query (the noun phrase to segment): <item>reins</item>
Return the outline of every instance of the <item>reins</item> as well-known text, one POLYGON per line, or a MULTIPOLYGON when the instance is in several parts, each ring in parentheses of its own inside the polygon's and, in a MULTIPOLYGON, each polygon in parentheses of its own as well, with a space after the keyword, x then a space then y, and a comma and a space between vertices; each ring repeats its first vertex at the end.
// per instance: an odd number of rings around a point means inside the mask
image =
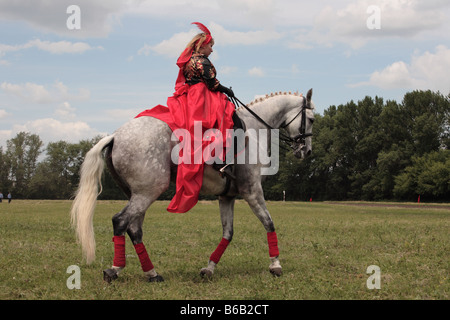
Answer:
MULTIPOLYGON (((313 135, 310 133, 306 133, 306 109, 309 109, 306 103, 306 98, 304 98, 302 106, 300 111, 287 123, 280 127, 284 129, 292 123, 296 118, 302 114, 302 120, 300 128, 300 134, 292 138, 285 134, 280 131, 280 139, 286 143, 290 144, 298 142, 304 143, 306 138, 313 135)), ((232 102, 236 107, 240 104, 242 106, 254 117, 265 126, 270 129, 275 129, 266 122, 257 114, 247 106, 243 103, 236 97, 230 97, 232 102)))

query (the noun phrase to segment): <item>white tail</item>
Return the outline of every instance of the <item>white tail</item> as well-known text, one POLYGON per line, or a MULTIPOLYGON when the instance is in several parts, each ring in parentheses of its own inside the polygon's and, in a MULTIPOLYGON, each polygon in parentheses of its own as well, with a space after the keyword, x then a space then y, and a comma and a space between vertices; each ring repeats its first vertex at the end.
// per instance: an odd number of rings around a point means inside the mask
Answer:
POLYGON ((80 182, 71 210, 71 221, 76 230, 77 239, 81 244, 83 255, 86 259, 86 263, 91 264, 95 259, 95 240, 93 224, 93 219, 97 198, 101 190, 101 179, 104 167, 104 160, 102 156, 102 151, 113 139, 115 135, 110 135, 100 140, 86 155, 80 171, 80 182))

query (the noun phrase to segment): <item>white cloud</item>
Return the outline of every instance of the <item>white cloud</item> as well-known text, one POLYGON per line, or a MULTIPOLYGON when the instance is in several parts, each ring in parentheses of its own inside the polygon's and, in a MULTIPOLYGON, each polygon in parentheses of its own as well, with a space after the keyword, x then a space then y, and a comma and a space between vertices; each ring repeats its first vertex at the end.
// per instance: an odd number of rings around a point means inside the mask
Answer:
POLYGON ((0 130, 0 147, 6 148, 6 141, 15 137, 20 132, 27 132, 38 135, 43 142, 45 147, 50 142, 54 142, 62 140, 71 143, 77 143, 82 140, 87 139, 91 139, 96 136, 99 135, 103 136, 108 134, 105 132, 101 132, 91 127, 85 122, 80 121, 70 122, 61 121, 51 118, 44 118, 42 119, 38 119, 21 124, 16 124, 9 130, 0 130))
POLYGON ((259 77, 263 77, 265 74, 262 68, 258 67, 254 67, 248 71, 248 73, 250 76, 259 77))
POLYGON ((72 99, 79 100, 87 100, 90 96, 89 90, 83 88, 79 89, 78 95, 69 93, 69 88, 59 81, 58 80, 54 85, 49 88, 47 88, 43 85, 28 82, 24 84, 15 84, 4 82, 0 84, 0 87, 4 92, 17 97, 26 101, 42 104, 48 103, 61 102, 72 99))
POLYGON ((209 27, 217 44, 225 46, 228 45, 254 45, 263 44, 282 38, 283 36, 282 34, 277 32, 268 30, 248 31, 244 32, 238 31, 229 31, 220 25, 215 23, 211 23, 209 27))
POLYGON ((205 23, 209 21, 215 21, 219 23, 225 23, 229 25, 262 28, 273 22, 273 13, 278 5, 279 0, 231 0, 224 1, 220 0, 198 0, 194 1, 182 0, 161 1, 159 0, 141 0, 139 1, 129 1, 126 11, 127 14, 139 15, 147 17, 154 17, 158 18, 165 17, 170 17, 173 21, 186 22, 186 17, 196 17, 191 21, 199 21, 205 23))
MULTIPOLYGON (((281 39, 283 35, 274 31, 264 30, 242 32, 240 31, 229 31, 220 25, 215 23, 212 23, 206 26, 211 32, 215 41, 215 46, 240 45, 253 45, 264 44, 274 40, 281 39)), ((172 58, 177 58, 196 34, 200 32, 197 28, 191 28, 191 30, 187 32, 176 33, 172 37, 153 46, 146 44, 138 50, 137 54, 147 56, 152 52, 172 58)))
POLYGON ((0 57, 4 55, 9 52, 13 52, 27 49, 34 48, 54 54, 80 54, 85 52, 89 50, 98 49, 104 49, 101 47, 92 47, 88 44, 84 42, 79 42, 59 41, 57 42, 43 41, 39 39, 35 39, 27 42, 27 43, 19 45, 14 45, 0 44, 0 57))
POLYGON ((55 111, 55 115, 62 119, 66 120, 73 119, 76 117, 75 113, 76 109, 71 106, 69 102, 65 101, 67 102, 64 102, 57 107, 55 111))
POLYGON ((31 101, 37 103, 48 103, 52 101, 52 96, 44 86, 33 83, 27 83, 23 85, 20 85, 3 82, 0 86, 1 89, 5 92, 18 97, 27 101, 31 101))
POLYGON ((169 39, 163 41, 156 45, 152 46, 146 44, 138 50, 138 55, 144 55, 148 56, 151 52, 173 58, 177 58, 181 53, 189 42, 195 35, 197 32, 193 29, 189 32, 183 32, 175 34, 169 39))
POLYGON ((45 144, 51 142, 63 140, 72 143, 76 143, 84 139, 90 139, 97 135, 103 135, 107 134, 98 131, 92 128, 85 122, 78 121, 74 122, 64 122, 51 118, 45 118, 26 122, 25 124, 19 125, 21 124, 15 125, 9 133, 10 139, 17 133, 22 131, 37 134, 45 144))
POLYGON ((10 62, 6 60, 2 59, 1 59, 4 55, 5 57, 5 52, 2 52, 1 48, 0 51, 0 66, 9 66, 10 64, 10 62))
POLYGON ((450 70, 450 49, 445 46, 441 45, 436 47, 435 53, 426 52, 421 55, 416 54, 411 58, 411 62, 407 63, 403 61, 398 61, 393 63, 382 70, 373 72, 368 81, 357 83, 349 86, 351 87, 368 86, 374 86, 386 89, 400 88, 409 89, 425 89, 438 90, 445 94, 450 93, 450 79, 448 76, 448 70, 450 70))
POLYGON ((220 9, 215 12, 217 20, 230 20, 233 22, 229 25, 246 25, 259 28, 269 26, 270 28, 274 24, 273 14, 280 5, 280 0, 230 0, 224 1, 216 0, 220 9))
POLYGON ((0 109, 0 119, 6 118, 6 117, 10 115, 11 114, 6 111, 7 110, 0 109))
MULTIPOLYGON (((48 41, 42 41, 38 39, 30 41, 27 45, 31 47, 35 47, 41 50, 54 54, 75 53, 75 54, 79 53, 83 53, 94 48, 88 44, 83 42, 75 42, 75 43, 67 41, 52 42, 48 41)), ((96 47, 96 49, 104 49, 101 47, 96 47)))
POLYGON ((414 86, 414 80, 411 76, 410 69, 406 63, 402 61, 398 61, 390 65, 381 71, 375 71, 370 77, 370 79, 367 85, 373 85, 384 89, 395 88, 410 88, 414 86))
MULTIPOLYGON (((441 30, 442 35, 448 37, 448 12, 450 4, 447 0, 335 0, 304 2, 293 0, 198 0, 194 1, 182 0, 165 1, 155 0, 116 0, 102 1, 80 0, 75 2, 81 9, 81 30, 69 30, 65 24, 69 16, 66 11, 67 7, 73 4, 72 0, 49 1, 45 0, 34 0, 31 5, 29 0, 0 1, 0 19, 24 21, 41 30, 65 36, 83 38, 108 36, 116 25, 120 25, 123 16, 141 16, 149 19, 167 17, 180 24, 185 24, 188 16, 205 23, 215 21, 209 24, 213 30, 215 25, 232 26, 237 29, 244 27, 258 30, 245 33, 227 31, 222 35, 224 43, 263 41, 265 33, 269 39, 277 39, 282 35, 274 31, 280 28, 289 30, 292 34, 288 40, 294 40, 292 47, 306 47, 305 43, 327 45, 343 42, 354 47, 360 47, 370 39, 389 36, 412 37, 429 30, 441 30), (367 8, 373 4, 381 8, 382 30, 367 30, 366 22, 368 17, 367 8)), ((215 37, 221 37, 221 29, 217 28, 215 37)))
POLYGON ((134 118, 140 113, 144 110, 141 108, 127 108, 125 109, 109 109, 105 111, 104 116, 113 121, 122 122, 130 120, 134 118))
MULTIPOLYGON (((450 5, 448 1, 437 0, 424 2, 417 0, 358 0, 350 3, 339 1, 335 4, 326 5, 315 17, 313 24, 310 28, 297 29, 293 39, 289 46, 293 48, 311 48, 315 45, 332 46, 337 43, 344 43, 355 49, 362 47, 372 40, 387 38, 414 38, 424 34, 428 31, 442 30, 441 34, 444 36, 443 31, 448 29, 448 12, 450 5), (371 5, 380 8, 380 29, 368 29, 367 22, 376 12, 367 10, 371 5)), ((448 37, 448 31, 444 35, 448 37)))
POLYGON ((60 35, 82 38, 93 37, 106 37, 111 31, 119 16, 126 10, 128 5, 135 5, 136 1, 111 0, 105 1, 77 0, 76 5, 80 6, 81 12, 80 18, 81 24, 81 29, 77 30, 71 30, 67 28, 67 21, 71 15, 67 13, 67 8, 75 2, 72 0, 60 0, 56 1, 40 0, 16 0, 12 1, 0 1, 0 19, 22 21, 26 22, 36 28, 46 32, 51 32, 60 35))

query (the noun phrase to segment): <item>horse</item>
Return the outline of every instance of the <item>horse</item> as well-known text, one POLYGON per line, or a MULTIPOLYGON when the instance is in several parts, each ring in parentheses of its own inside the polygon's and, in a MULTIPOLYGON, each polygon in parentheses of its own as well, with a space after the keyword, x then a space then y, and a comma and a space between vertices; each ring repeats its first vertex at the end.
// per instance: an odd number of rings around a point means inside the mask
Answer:
MULTIPOLYGON (((113 133, 101 139, 86 155, 80 170, 80 180, 71 209, 71 220, 86 263, 90 265, 95 259, 95 242, 93 219, 97 198, 101 190, 101 179, 105 163, 118 185, 128 197, 129 201, 123 209, 112 217, 113 228, 114 256, 112 267, 103 271, 103 278, 107 282, 117 279, 125 266, 125 233, 129 236, 134 246, 147 281, 152 282, 164 281, 163 277, 156 272, 143 243, 142 225, 147 210, 169 186, 176 176, 176 165, 173 158, 174 151, 179 145, 179 141, 173 138, 173 133, 166 123, 154 117, 138 117, 127 122, 113 133)), ((295 156, 301 160, 312 153, 312 129, 314 118, 314 104, 312 100, 312 88, 304 98, 303 94, 282 92, 267 95, 249 104, 237 108, 236 112, 245 129, 245 137, 244 161, 238 161, 230 166, 233 174, 221 174, 211 165, 204 165, 204 178, 200 193, 218 195, 220 216, 222 224, 222 238, 216 250, 211 254, 206 267, 200 270, 201 277, 213 277, 215 268, 233 237, 233 223, 235 198, 239 195, 246 201, 267 232, 270 262, 269 271, 276 276, 282 276, 282 269, 279 257, 278 242, 273 221, 265 203, 262 182, 267 175, 276 173, 278 168, 272 164, 278 160, 277 156, 280 137, 290 144, 295 156), (259 149, 270 155, 270 163, 258 160, 249 162, 253 151, 259 149), (252 131, 258 131, 260 135, 246 135, 252 131), (259 146, 255 150, 250 147, 256 141, 259 146), (287 134, 280 136, 282 127, 287 134)))

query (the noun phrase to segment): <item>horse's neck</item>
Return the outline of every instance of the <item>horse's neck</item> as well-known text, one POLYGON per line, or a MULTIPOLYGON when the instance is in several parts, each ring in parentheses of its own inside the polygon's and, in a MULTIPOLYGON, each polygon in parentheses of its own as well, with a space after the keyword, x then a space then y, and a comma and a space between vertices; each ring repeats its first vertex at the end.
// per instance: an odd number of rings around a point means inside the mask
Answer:
MULTIPOLYGON (((269 125, 273 128, 279 128, 281 124, 285 121, 286 116, 299 102, 295 100, 301 98, 293 95, 280 95, 277 96, 265 98, 261 101, 252 104, 248 107, 269 125)), ((257 121, 253 115, 249 111, 244 108, 241 108, 241 115, 248 120, 252 118, 257 121)), ((263 124, 259 124, 263 126, 263 124)))

